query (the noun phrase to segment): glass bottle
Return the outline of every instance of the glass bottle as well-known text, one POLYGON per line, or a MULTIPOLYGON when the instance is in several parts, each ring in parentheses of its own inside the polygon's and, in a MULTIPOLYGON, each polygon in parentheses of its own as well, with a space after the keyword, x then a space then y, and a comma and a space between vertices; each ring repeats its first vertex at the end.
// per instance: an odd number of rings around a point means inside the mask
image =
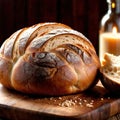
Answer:
POLYGON ((101 62, 103 61, 104 55, 106 52, 112 54, 116 55, 120 55, 120 0, 107 0, 108 6, 108 10, 106 15, 104 16, 103 17, 100 24, 99 39, 99 57, 101 62))

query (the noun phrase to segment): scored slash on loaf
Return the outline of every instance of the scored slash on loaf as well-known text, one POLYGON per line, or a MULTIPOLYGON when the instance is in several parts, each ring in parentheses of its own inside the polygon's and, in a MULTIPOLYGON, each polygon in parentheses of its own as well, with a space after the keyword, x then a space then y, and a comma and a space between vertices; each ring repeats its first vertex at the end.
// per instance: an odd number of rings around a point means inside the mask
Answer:
POLYGON ((71 94, 84 91, 93 86, 97 83, 98 79, 96 78, 99 72, 100 64, 98 57, 94 48, 92 44, 84 35, 79 32, 74 30, 70 27, 64 24, 51 22, 52 23, 41 23, 28 27, 19 30, 9 37, 2 45, 0 51, 0 81, 5 87, 29 94, 48 95, 54 96, 71 94))

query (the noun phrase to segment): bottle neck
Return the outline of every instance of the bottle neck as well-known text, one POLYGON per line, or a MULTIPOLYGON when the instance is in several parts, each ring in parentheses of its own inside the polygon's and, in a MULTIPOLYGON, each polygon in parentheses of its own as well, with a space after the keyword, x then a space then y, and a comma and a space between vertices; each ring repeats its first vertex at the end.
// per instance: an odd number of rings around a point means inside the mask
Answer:
POLYGON ((116 14, 120 13, 120 0, 107 0, 108 4, 108 13, 116 13, 116 14))

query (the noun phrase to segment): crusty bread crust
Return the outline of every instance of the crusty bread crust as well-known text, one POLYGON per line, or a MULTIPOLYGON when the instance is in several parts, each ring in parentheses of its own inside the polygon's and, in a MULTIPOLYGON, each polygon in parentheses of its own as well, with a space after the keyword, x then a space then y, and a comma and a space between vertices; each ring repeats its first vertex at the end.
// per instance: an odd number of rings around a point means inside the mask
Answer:
POLYGON ((26 28, 21 29, 15 33, 2 44, 0 51, 0 77, 1 75, 0 81, 5 87, 9 88, 14 89, 21 92, 30 94, 49 95, 55 96, 56 95, 62 95, 71 94, 84 91, 90 87, 96 80, 97 73, 100 67, 100 63, 98 57, 92 44, 84 35, 72 29, 68 26, 60 23, 40 23, 33 26, 26 28))

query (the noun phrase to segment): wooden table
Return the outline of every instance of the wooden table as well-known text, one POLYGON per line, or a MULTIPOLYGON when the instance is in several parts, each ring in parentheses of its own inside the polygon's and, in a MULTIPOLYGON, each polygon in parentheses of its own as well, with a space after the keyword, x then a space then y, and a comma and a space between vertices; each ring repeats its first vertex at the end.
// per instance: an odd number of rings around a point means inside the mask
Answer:
POLYGON ((109 120, 119 120, 120 114, 119 116, 120 110, 120 101, 119 96, 114 96, 107 91, 101 84, 97 84, 94 88, 90 90, 80 94, 76 94, 72 95, 57 97, 46 97, 30 96, 22 94, 12 90, 9 90, 0 85, 0 118, 5 117, 6 119, 19 120, 34 120, 32 119, 39 120, 66 120, 70 120, 68 119, 75 120, 104 120, 102 119, 109 120))

